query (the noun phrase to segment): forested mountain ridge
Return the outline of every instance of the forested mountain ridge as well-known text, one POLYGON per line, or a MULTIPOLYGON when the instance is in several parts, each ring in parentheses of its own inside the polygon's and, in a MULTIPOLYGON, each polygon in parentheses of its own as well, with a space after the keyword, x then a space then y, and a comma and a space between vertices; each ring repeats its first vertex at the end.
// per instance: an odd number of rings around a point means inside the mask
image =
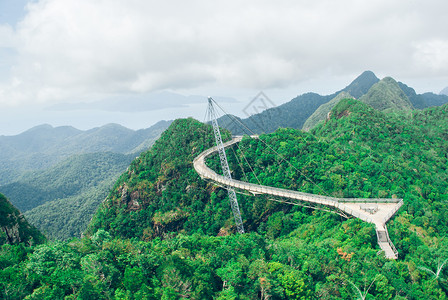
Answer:
POLYGON ((307 119, 302 128, 302 130, 307 131, 316 126, 320 121, 325 120, 332 109, 337 103, 343 99, 352 98, 352 96, 347 92, 342 92, 328 102, 319 106, 313 114, 307 119))
POLYGON ((358 99, 378 110, 394 109, 395 110, 409 110, 413 109, 411 102, 395 80, 390 77, 385 77, 370 88, 368 92, 358 99))
POLYGON ((438 106, 448 103, 448 96, 443 94, 437 95, 433 93, 416 94, 415 90, 400 82, 397 82, 390 77, 386 77, 381 80, 371 71, 365 71, 343 89, 332 94, 324 96, 314 93, 306 93, 276 107, 272 107, 244 119, 234 116, 224 116, 218 119, 219 124, 223 127, 231 131, 234 135, 251 134, 248 130, 244 130, 233 121, 236 119, 242 123, 254 133, 258 134, 263 133, 270 133, 279 128, 311 129, 310 123, 315 124, 317 119, 323 120, 323 118, 316 118, 315 113, 320 115, 323 109, 328 112, 335 102, 328 106, 325 105, 341 93, 347 93, 346 98, 352 97, 363 101, 371 105, 375 108, 381 110, 385 108, 400 109, 422 109, 433 106, 438 106), (323 105, 324 107, 321 112, 315 112, 323 105), (305 128, 303 126, 309 118, 310 120, 305 128))
POLYGON ((37 126, 18 135, 12 136, 0 136, 0 185, 10 183, 16 180, 26 172, 45 169, 75 154, 102 152, 129 153, 138 153, 148 148, 169 125, 172 121, 161 121, 151 127, 135 131, 116 124, 111 124, 85 131, 82 131, 69 126, 63 126, 54 128, 49 125, 43 125, 37 126))
POLYGON ((0 186, 0 191, 12 200, 13 204, 20 210, 24 212, 43 204, 54 200, 76 195, 92 187, 98 186, 104 181, 108 181, 123 172, 136 155, 127 155, 116 153, 106 152, 104 153, 94 153, 74 155, 50 168, 40 172, 27 173, 19 180, 10 184, 0 186))
POLYGON ((40 125, 16 136, 0 136, 0 191, 6 195, 14 205, 22 211, 30 222, 46 234, 49 239, 67 239, 81 235, 101 201, 106 197, 109 189, 135 156, 150 147, 164 129, 168 127, 171 121, 162 121, 149 128, 135 131, 116 124, 111 124, 85 131, 78 130, 72 127, 66 126, 53 128, 49 125, 40 125))
MULTIPOLYGON (((118 180, 109 196, 103 203, 94 217, 88 231, 92 233, 99 229, 105 229, 113 236, 130 238, 135 237, 146 240, 159 236, 163 236, 172 230, 197 230, 196 225, 204 224, 203 232, 216 235, 224 224, 224 220, 215 220, 212 211, 219 208, 206 205, 210 198, 210 194, 214 188, 201 180, 192 167, 193 158, 204 150, 213 145, 214 141, 211 128, 193 119, 180 119, 173 122, 169 128, 163 133, 150 150, 140 155, 137 159, 133 161, 128 170, 118 180)), ((226 193, 221 193, 218 199, 222 201, 226 193)), ((223 131, 224 137, 229 138, 230 134, 223 131)), ((224 210, 229 211, 228 205, 222 205, 224 210)), ((226 215, 225 220, 230 218, 226 215)))
POLYGON ((6 244, 10 244, 10 245, 23 243, 28 246, 33 245, 39 244, 45 242, 45 237, 33 226, 28 223, 24 217, 20 213, 8 200, 4 195, 0 194, 0 246, 6 244))
MULTIPOLYGON (((332 110, 329 119, 309 132, 283 128, 259 138, 282 155, 281 159, 257 140, 247 138, 227 152, 233 176, 243 180, 319 194, 352 197, 404 196, 405 205, 388 225, 391 237, 399 251, 399 260, 390 262, 380 254, 376 241, 374 226, 355 219, 346 220, 335 214, 271 201, 263 197, 237 195, 247 234, 234 235, 234 223, 226 191, 200 179, 192 167, 192 161, 197 154, 215 144, 211 127, 192 119, 176 120, 149 151, 141 154, 122 175, 93 219, 85 238, 65 243, 53 243, 33 248, 28 255, 19 259, 4 258, 0 274, 0 297, 24 298, 137 299, 354 299, 362 293, 366 299, 447 299, 447 268, 440 265, 448 258, 447 219, 447 168, 448 138, 447 105, 411 112, 380 112, 357 100, 342 100, 332 110), (249 167, 243 157, 243 152, 255 173, 249 167)), ((213 157, 206 162, 219 173, 219 158, 213 157)), ((223 129, 223 140, 230 139, 230 134, 223 129)))
MULTIPOLYGON (((397 82, 392 77, 386 77, 374 84, 365 94, 361 96, 359 100, 369 105, 375 109, 381 111, 386 109, 395 110, 410 110, 414 108, 410 100, 397 82)), ((302 128, 303 130, 308 131, 322 121, 325 120, 332 109, 338 102, 345 98, 354 98, 348 92, 341 92, 334 98, 328 102, 322 105, 307 119, 302 128)), ((422 99, 418 98, 414 91, 417 100, 425 101, 422 99)), ((422 101, 421 105, 423 105, 422 101)))
MULTIPOLYGON (((316 93, 306 93, 295 98, 277 107, 270 108, 258 114, 256 114, 244 119, 236 118, 254 133, 268 133, 273 132, 279 128, 293 128, 300 129, 308 118, 322 105, 328 102, 342 92, 345 92, 356 98, 360 97, 366 93, 379 80, 373 72, 369 71, 365 71, 343 89, 330 95, 322 96, 316 93)), ((247 130, 241 129, 229 116, 224 116, 217 120, 221 126, 229 130, 235 135, 250 134, 247 130)))
POLYGON ((69 239, 75 236, 79 237, 86 228, 88 223, 101 202, 107 196, 108 191, 119 176, 136 156, 107 152, 105 153, 94 153, 75 155, 41 172, 35 172, 24 175, 21 180, 0 187, 0 191, 9 197, 12 201, 24 214, 30 223, 39 228, 50 239, 69 239))
MULTIPOLYGON (((392 109, 393 110, 400 110, 423 109, 429 107, 442 105, 448 102, 448 96, 438 95, 431 93, 417 94, 415 90, 400 82, 396 82, 392 77, 386 77, 376 83, 364 94, 358 99, 378 110, 392 109)), ((340 96, 342 93, 326 103, 321 105, 307 120, 303 126, 302 129, 307 131, 314 127, 319 122, 324 120, 334 105, 343 98, 354 98, 349 94, 344 94, 340 96)))

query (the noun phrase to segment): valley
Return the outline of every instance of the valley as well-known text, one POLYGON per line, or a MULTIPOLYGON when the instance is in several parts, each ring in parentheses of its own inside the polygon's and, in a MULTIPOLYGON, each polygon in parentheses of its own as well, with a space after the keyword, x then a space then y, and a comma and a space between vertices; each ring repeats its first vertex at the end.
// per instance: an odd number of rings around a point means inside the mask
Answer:
MULTIPOLYGON (((29 175, 23 174, 0 188, 8 187, 10 196, 0 198, 4 203, 7 198, 25 211, 25 217, 41 228, 52 228, 64 233, 64 238, 53 233, 50 241, 35 237, 32 243, 8 240, 5 233, 0 236, 0 298, 13 299, 264 299, 350 299, 358 297, 356 291, 368 285, 367 299, 446 299, 448 294, 446 262, 448 258, 448 99, 440 95, 418 95, 410 88, 388 77, 380 80, 371 72, 365 72, 345 89, 331 95, 304 94, 279 107, 290 116, 271 120, 272 127, 257 128, 259 124, 267 124, 263 114, 252 116, 253 124, 247 119, 238 119, 260 136, 257 140, 244 136, 226 150, 229 167, 235 180, 324 199, 368 198, 373 199, 403 199, 403 205, 388 222, 388 232, 398 252, 398 259, 388 259, 378 245, 375 224, 308 207, 273 201, 267 193, 237 194, 245 234, 238 234, 226 190, 213 182, 203 180, 194 167, 195 158, 216 145, 213 126, 191 118, 178 119, 169 124, 150 148, 138 154, 101 152, 80 154, 29 175), (51 217, 63 226, 44 222, 51 217), (95 187, 105 193, 95 199, 95 187)), ((222 171, 219 155, 211 154, 203 161, 205 166, 218 174, 222 171)), ((223 142, 227 142, 241 130, 223 121, 221 131, 223 142)), ((15 227, 17 220, 6 219, 12 208, 0 210, 0 220, 8 220, 1 226, 15 227)))

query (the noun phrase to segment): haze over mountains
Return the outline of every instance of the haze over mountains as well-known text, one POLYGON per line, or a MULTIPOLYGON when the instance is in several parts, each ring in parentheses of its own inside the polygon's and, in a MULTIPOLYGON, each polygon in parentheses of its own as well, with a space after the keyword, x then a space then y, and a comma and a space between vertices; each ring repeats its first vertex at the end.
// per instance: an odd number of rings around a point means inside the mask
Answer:
MULTIPOLYGON (((233 178, 257 184, 334 197, 355 198, 403 198, 404 204, 387 225, 390 236, 398 251, 398 260, 388 260, 378 247, 374 224, 290 203, 280 203, 262 195, 237 195, 246 234, 237 234, 226 190, 200 178, 191 163, 199 153, 215 145, 214 128, 192 118, 175 120, 161 135, 149 150, 136 154, 101 152, 75 154, 47 168, 24 174, 16 181, 3 186, 26 211, 25 216, 48 234, 49 242, 0 194, 0 299, 9 299, 332 299, 357 299, 363 286, 370 285, 362 296, 369 299, 448 299, 447 270, 444 266, 448 253, 448 176, 447 163, 448 143, 448 104, 416 110, 415 105, 428 105, 427 99, 389 77, 377 81, 370 73, 370 83, 362 88, 360 82, 329 96, 314 95, 310 98, 329 100, 311 113, 305 124, 313 123, 309 132, 292 128, 282 128, 254 139, 246 137, 226 153, 233 178)), ((218 173, 221 159, 216 155, 207 158, 207 165, 218 173)), ((223 128, 221 132, 224 142, 231 138, 231 132, 223 128)), ((87 145, 89 149, 108 148, 111 144, 103 142, 103 146, 87 145)), ((444 98, 431 95, 430 99, 441 102, 444 98)), ((32 151, 25 146, 22 154, 32 151)), ((300 111, 289 111, 292 117, 300 111)), ((121 145, 121 151, 131 148, 121 145)), ((279 124, 283 121, 273 118, 279 124)))
POLYGON ((65 239, 75 236, 79 236, 85 229, 91 217, 117 178, 140 152, 147 150, 164 130, 170 125, 172 121, 161 121, 149 128, 135 131, 116 124, 111 124, 85 131, 79 130, 69 126, 55 127, 48 125, 41 125, 15 136, 0 136, 0 193, 4 193, 18 209, 23 212, 29 221, 40 229, 51 239, 65 239))
POLYGON ((74 154, 102 152, 110 152, 126 154, 141 152, 146 149, 151 145, 164 129, 168 127, 171 121, 161 121, 149 128, 135 131, 116 124, 110 124, 84 131, 76 129, 70 126, 53 127, 47 124, 34 127, 18 135, 12 136, 0 136, 0 186, 15 180, 25 172, 29 171, 42 170, 49 167, 74 154))
POLYGON ((345 88, 332 94, 324 96, 313 93, 307 93, 299 96, 286 103, 274 108, 268 109, 262 112, 243 119, 236 117, 223 116, 217 121, 221 126, 227 128, 234 134, 249 134, 251 133, 235 123, 234 119, 242 123, 254 133, 268 133, 273 132, 278 128, 284 128, 288 127, 301 129, 309 118, 311 118, 307 125, 306 130, 310 129, 310 124, 314 125, 319 121, 323 120, 322 116, 316 120, 316 115, 312 116, 318 109, 322 105, 329 103, 329 105, 321 108, 317 113, 323 116, 338 102, 335 98, 339 100, 343 98, 338 94, 345 93, 344 97, 359 99, 364 102, 379 110, 388 109, 422 109, 433 106, 439 106, 448 102, 448 96, 431 93, 416 94, 415 90, 400 82, 395 81, 392 77, 387 77, 381 80, 371 71, 365 71, 345 88))
MULTIPOLYGON (((135 131, 116 124, 111 124, 85 131, 79 130, 69 126, 53 127, 49 125, 41 125, 15 136, 0 136, 0 192, 4 193, 25 215, 32 223, 42 230, 52 239, 64 239, 80 235, 115 180, 126 168, 134 157, 151 146, 161 133, 170 125, 172 121, 161 121, 150 128, 135 131)), ((448 96, 430 93, 418 94, 410 87, 389 77, 380 80, 372 71, 365 71, 344 88, 332 94, 323 96, 315 93, 305 93, 280 106, 268 109, 245 119, 225 116, 217 120, 221 126, 228 129, 234 134, 249 134, 233 121, 237 119, 255 133, 273 132, 279 128, 289 127, 308 131, 329 117, 330 112, 342 99, 351 98, 358 99, 379 111, 408 111, 441 105, 448 102, 448 96)))
POLYGON ((448 86, 446 87, 441 91, 440 91, 439 95, 448 95, 448 86))

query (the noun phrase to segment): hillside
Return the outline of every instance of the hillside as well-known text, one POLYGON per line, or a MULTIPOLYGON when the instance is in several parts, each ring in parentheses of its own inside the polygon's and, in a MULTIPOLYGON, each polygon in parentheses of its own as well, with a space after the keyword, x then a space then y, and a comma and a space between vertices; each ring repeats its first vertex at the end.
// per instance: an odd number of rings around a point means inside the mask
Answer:
MULTIPOLYGON (((372 86, 359 100, 368 104, 378 110, 383 110, 387 109, 398 110, 422 109, 434 106, 440 106, 448 102, 448 96, 438 95, 431 93, 417 94, 414 89, 401 82, 396 82, 393 78, 387 77, 372 86)), ((328 114, 335 105, 343 98, 352 98, 352 96, 342 91, 340 94, 328 102, 322 105, 307 119, 302 128, 303 130, 308 131, 318 124, 318 122, 325 120, 328 114)))
POLYGON ((328 102, 319 106, 316 110, 306 121, 302 127, 302 130, 307 131, 308 131, 313 128, 321 121, 325 120, 332 109, 340 100, 348 98, 352 98, 352 97, 349 93, 345 92, 342 92, 328 102))
POLYGON ((169 125, 172 121, 161 121, 149 128, 135 131, 126 128, 117 124, 111 124, 85 131, 83 131, 67 126, 57 127, 55 128, 49 125, 43 125, 37 126, 21 134, 13 136, 0 136, 0 186, 6 184, 13 182, 18 179, 25 173, 30 171, 43 170, 75 154, 102 152, 127 153, 138 153, 147 149, 169 125))
MULTIPOLYGON (((92 233, 101 228, 106 230, 114 236, 127 237, 136 237, 145 240, 166 234, 170 231, 176 230, 197 231, 197 224, 203 224, 203 233, 217 234, 223 224, 230 216, 226 215, 225 220, 217 221, 213 215, 213 211, 218 207, 211 207, 208 203, 213 187, 201 181, 191 166, 193 158, 202 151, 213 145, 214 141, 211 128, 193 119, 175 120, 156 142, 151 149, 132 162, 129 168, 116 183, 111 193, 98 210, 92 222, 88 231, 92 233)), ((230 207, 225 204, 221 204, 223 210, 230 211, 230 207)), ((221 192, 217 200, 225 198, 225 194, 221 192)), ((226 137, 230 137, 230 133, 224 133, 226 137)))
POLYGON ((107 196, 107 192, 119 176, 127 167, 135 156, 113 153, 92 153, 88 154, 75 155, 42 172, 27 173, 18 181, 0 187, 0 191, 9 197, 12 203, 25 213, 28 220, 42 231, 50 238, 67 239, 81 234, 85 229, 93 214, 103 199, 107 196))
MULTIPOLYGON (((360 97, 366 93, 379 80, 372 71, 365 71, 342 90, 332 94, 324 96, 314 93, 306 93, 295 98, 286 103, 273 108, 268 109, 244 119, 236 118, 254 133, 270 133, 279 128, 295 128, 300 129, 308 118, 315 112, 318 107, 328 102, 342 92, 346 92, 356 98, 360 97)), ((219 125, 231 131, 234 135, 251 134, 246 130, 244 130, 239 126, 235 124, 232 119, 227 116, 224 116, 218 119, 219 125)))
POLYGON ((399 86, 403 91, 406 95, 414 107, 418 109, 423 109, 429 107, 436 106, 440 106, 448 102, 448 95, 429 93, 429 92, 422 94, 417 94, 414 89, 401 82, 398 82, 399 86))
POLYGON ((371 87, 367 93, 360 98, 360 102, 361 101, 373 107, 378 110, 384 110, 388 109, 399 110, 411 110, 413 107, 407 96, 399 86, 397 82, 391 77, 386 77, 371 87))
POLYGON ((0 246, 6 244, 10 244, 10 245, 22 243, 26 245, 34 245, 42 243, 45 241, 45 237, 33 226, 28 223, 24 217, 20 213, 8 200, 4 195, 0 194, 0 246))
POLYGON ((102 201, 106 198, 115 180, 118 178, 119 174, 115 176, 106 178, 96 186, 88 188, 74 195, 46 202, 45 203, 25 212, 24 215, 28 221, 44 233, 49 240, 69 240, 75 237, 80 237, 85 230, 102 201))
POLYGON ((109 181, 124 171, 133 157, 122 154, 110 153, 89 153, 91 154, 75 155, 42 172, 27 173, 20 180, 10 184, 0 186, 0 191, 7 196, 18 209, 24 212, 50 201, 76 195, 91 188, 102 184, 103 181, 109 181))
POLYGON ((233 119, 226 115, 219 118, 218 122, 222 127, 227 129, 235 135, 251 134, 251 132, 256 133, 268 133, 273 132, 277 129, 282 127, 301 128, 306 119, 321 105, 329 101, 333 96, 322 96, 315 93, 307 93, 297 97, 286 103, 276 107, 268 109, 244 119, 236 118, 247 127, 250 131, 243 129, 234 122, 233 119))
MULTIPOLYGON (((200 179, 192 167, 192 160, 198 153, 215 144, 211 127, 192 119, 175 120, 150 150, 140 155, 122 175, 92 220, 85 238, 65 243, 52 243, 34 248, 34 252, 21 258, 5 257, 0 273, 0 297, 23 298, 27 296, 56 299, 67 296, 83 299, 267 299, 353 299, 359 296, 357 289, 363 289, 367 299, 446 299, 448 291, 446 283, 447 268, 439 265, 448 258, 447 193, 448 105, 409 113, 377 111, 362 102, 348 99, 340 101, 332 110, 328 121, 317 125, 310 133, 287 128, 259 137, 292 164, 287 164, 260 141, 247 138, 227 153, 234 177, 254 182, 319 194, 352 197, 404 197, 405 205, 388 225, 391 237, 399 251, 399 260, 390 262, 379 253, 373 225, 322 211, 270 201, 262 196, 237 195, 247 234, 234 234, 235 228, 225 190, 200 179), (439 266, 441 273, 430 273, 439 266)), ((213 156, 207 163, 219 172, 219 159, 213 156)), ((227 131, 223 131, 224 141, 231 136, 227 131)))

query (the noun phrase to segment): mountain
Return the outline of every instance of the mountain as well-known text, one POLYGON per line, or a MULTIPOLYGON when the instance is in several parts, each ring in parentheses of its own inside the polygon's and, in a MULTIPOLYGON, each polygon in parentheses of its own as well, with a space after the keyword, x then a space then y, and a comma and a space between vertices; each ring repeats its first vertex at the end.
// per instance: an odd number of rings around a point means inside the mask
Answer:
MULTIPOLYGON (((360 97, 360 101, 370 105, 374 108, 378 110, 392 109, 397 110, 409 110, 413 108, 413 104, 422 108, 426 107, 426 103, 422 95, 416 95, 415 91, 404 84, 396 81, 390 77, 386 77, 380 81, 378 81, 367 90, 364 89, 365 93, 360 97)), ((307 119, 302 128, 303 130, 308 131, 315 127, 317 123, 326 119, 334 106, 343 99, 348 99, 353 98, 348 92, 343 91, 330 101, 322 105, 307 119)), ((361 93, 359 93, 354 92, 358 95, 361 93)))
POLYGON ((369 91, 372 86, 380 81, 375 74, 371 71, 365 71, 360 75, 349 85, 339 92, 337 94, 341 92, 345 92, 349 94, 353 97, 357 99, 358 99, 369 91))
POLYGON ((440 94, 438 95, 444 95, 448 96, 448 86, 446 87, 438 93, 440 94))
POLYGON ((21 210, 32 224, 37 227, 51 239, 66 239, 81 235, 98 206, 106 196, 113 183, 126 168, 135 156, 116 153, 105 152, 74 155, 67 159, 45 170, 26 174, 19 180, 12 183, 0 186, 0 192, 8 196, 12 203, 21 210))
MULTIPOLYGON (((170 231, 182 228, 187 231, 201 223, 203 232, 217 234, 224 225, 224 220, 214 220, 213 211, 218 207, 211 207, 207 202, 212 191, 212 187, 201 180, 192 168, 193 157, 214 144, 214 138, 212 128, 193 119, 181 119, 173 122, 149 150, 134 160, 127 171, 119 178, 108 197, 101 205, 89 226, 88 232, 94 233, 100 228, 106 229, 112 236, 134 237, 145 239, 162 236, 170 231)), ((223 200, 218 206, 230 213, 230 207, 223 200)), ((223 132, 223 140, 230 138, 229 132, 223 132)), ((216 199, 222 200, 226 194, 220 192, 216 199)), ((227 220, 231 215, 226 215, 227 220)))
MULTIPOLYGON (((434 106, 440 106, 448 102, 448 96, 442 95, 438 95, 431 93, 417 94, 414 89, 401 82, 397 82, 388 76, 371 87, 360 99, 362 101, 370 105, 374 108, 379 110, 390 109, 399 110, 422 109, 434 106)), ((351 94, 343 92, 336 97, 326 103, 321 105, 306 121, 302 128, 303 130, 308 131, 316 126, 319 121, 325 120, 328 114, 335 105, 343 98, 352 98, 351 94)))
POLYGON ((426 107, 439 106, 444 105, 442 104, 448 103, 448 95, 437 95, 433 93, 429 92, 423 94, 421 94, 426 104, 426 107))
POLYGON ((306 93, 297 97, 286 103, 278 106, 270 108, 244 119, 226 115, 218 119, 218 124, 224 128, 228 129, 235 135, 257 133, 268 133, 273 132, 279 128, 301 128, 305 122, 316 110, 319 106, 326 103, 337 96, 340 92, 348 92, 352 97, 358 98, 365 94, 379 80, 372 71, 365 71, 343 89, 333 94, 324 96, 314 93, 306 93), (245 125, 249 130, 243 129, 245 125), (244 125, 236 124, 239 122, 244 125))
POLYGON ((85 131, 78 130, 72 127, 66 126, 53 128, 49 125, 41 125, 33 128, 17 136, 0 136, 0 150, 4 152, 0 158, 0 189, 25 215, 30 222, 46 234, 49 239, 56 239, 63 240, 78 236, 84 231, 94 212, 107 195, 110 188, 118 177, 127 167, 133 158, 141 152, 147 150, 158 137, 162 131, 168 127, 171 121, 162 121, 149 128, 135 131, 116 124, 111 124, 85 131))
POLYGON ((94 153, 75 155, 44 171, 40 171, 26 174, 19 180, 10 184, 0 186, 0 191, 10 199, 14 205, 24 212, 50 201, 75 195, 88 189, 99 185, 104 181, 109 181, 120 173, 124 171, 133 157, 122 154, 106 152, 104 153, 94 153))
POLYGON ((338 94, 338 95, 328 102, 319 106, 313 114, 307 119, 302 128, 302 130, 307 131, 308 131, 313 128, 321 121, 325 120, 332 109, 340 100, 348 98, 354 98, 347 92, 343 91, 338 94))
MULTIPOLYGON (((413 108, 420 109, 435 106, 440 106, 448 102, 448 96, 431 93, 417 94, 414 89, 401 82, 397 82, 389 76, 380 81, 372 71, 365 71, 343 89, 331 95, 323 96, 313 93, 308 93, 298 96, 290 101, 277 107, 268 108, 261 112, 244 119, 238 117, 225 115, 218 119, 218 123, 223 127, 231 131, 234 135, 268 133, 273 132, 279 128, 303 128, 308 130, 315 125, 317 121, 325 119, 322 116, 329 112, 335 103, 335 97, 344 92, 348 94, 347 98, 356 98, 380 110, 389 109, 409 110, 413 108), (323 105, 319 111, 316 110, 323 105), (332 100, 331 104, 327 105, 332 100)), ((253 103, 250 105, 257 105, 257 103, 253 103)), ((256 109, 264 107, 262 105, 256 109)))
POLYGON ((270 108, 244 119, 237 118, 243 125, 237 124, 232 117, 226 115, 219 118, 218 123, 220 126, 229 130, 235 135, 258 133, 266 133, 273 132, 277 129, 282 127, 301 128, 306 119, 321 105, 329 101, 334 96, 324 96, 314 93, 306 93, 295 98, 288 102, 277 107, 270 108), (246 126, 249 130, 245 129, 246 126))
MULTIPOLYGON (((277 202, 262 195, 237 195, 246 233, 236 234, 226 190, 200 178, 193 169, 192 160, 202 151, 215 144, 212 127, 191 119, 175 120, 153 147, 136 158, 118 180, 94 217, 85 237, 67 242, 54 242, 27 249, 14 245, 0 248, 0 299, 238 299, 352 299, 361 297, 368 299, 447 299, 446 272, 442 262, 447 259, 448 233, 448 175, 446 166, 448 146, 448 105, 412 111, 377 110, 359 100, 343 99, 332 109, 326 122, 321 122, 310 132, 288 128, 262 135, 257 139, 244 138, 239 145, 226 150, 233 178, 310 193, 341 197, 403 197, 404 205, 388 224, 389 233, 399 252, 399 260, 388 260, 379 252, 374 226, 353 218, 347 219, 327 211, 277 202)), ((219 157, 211 156, 206 164, 219 173, 219 157)), ((230 132, 223 130, 223 140, 230 139, 230 132)))
POLYGON ((10 183, 17 179, 26 172, 45 169, 74 154, 99 152, 132 153, 138 153, 148 148, 160 134, 162 131, 168 127, 171 121, 161 121, 149 128, 135 131, 116 124, 111 124, 85 131, 83 131, 67 126, 57 127, 55 128, 49 125, 43 125, 37 126, 25 132, 15 136, 0 136, 0 185, 10 183))
POLYGON ((433 93, 428 92, 423 94, 417 94, 414 89, 401 82, 398 82, 399 86, 404 92, 414 107, 418 109, 423 109, 429 107, 436 106, 440 106, 448 102, 448 95, 441 94, 437 95, 433 93))
POLYGON ((399 110, 410 110, 414 108, 408 98, 399 85, 392 77, 386 77, 371 87, 367 93, 360 98, 360 102, 361 101, 373 107, 378 110, 384 110, 388 109, 399 110))
POLYGON ((45 241, 45 237, 33 226, 29 224, 23 216, 8 200, 4 195, 0 194, 0 246, 4 244, 14 244, 23 243, 27 245, 33 245, 42 243, 45 241))

